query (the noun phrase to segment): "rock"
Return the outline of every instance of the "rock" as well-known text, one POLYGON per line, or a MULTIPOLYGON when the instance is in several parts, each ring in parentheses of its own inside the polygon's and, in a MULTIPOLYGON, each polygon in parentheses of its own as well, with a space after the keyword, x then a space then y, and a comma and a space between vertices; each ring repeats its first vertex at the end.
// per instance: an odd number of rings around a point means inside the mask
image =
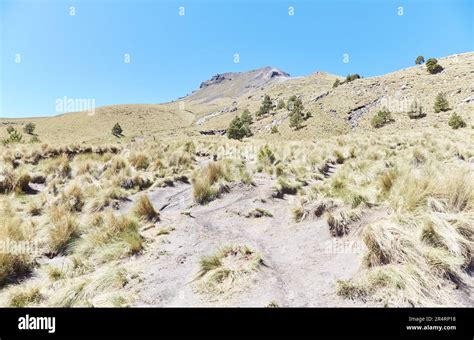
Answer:
POLYGON ((229 79, 231 78, 226 78, 226 75, 224 74, 217 74, 213 76, 212 75, 211 79, 205 81, 200 84, 200 88, 204 88, 208 86, 218 84, 222 82, 227 79, 231 80, 229 79))
POLYGON ((373 101, 369 103, 364 105, 360 105, 347 113, 347 120, 350 124, 352 128, 355 128, 358 124, 359 119, 369 112, 369 110, 375 107, 382 101, 384 97, 382 96, 373 101))
POLYGON ((127 189, 132 189, 134 187, 134 183, 132 179, 130 178, 125 179, 122 183, 120 184, 121 188, 125 189, 129 190, 127 189))
POLYGON ((30 182, 36 184, 44 184, 46 181, 46 177, 44 175, 38 174, 36 174, 31 176, 30 182))
POLYGON ((200 131, 200 134, 203 135, 225 135, 227 130, 225 129, 218 129, 214 130, 208 130, 200 131))

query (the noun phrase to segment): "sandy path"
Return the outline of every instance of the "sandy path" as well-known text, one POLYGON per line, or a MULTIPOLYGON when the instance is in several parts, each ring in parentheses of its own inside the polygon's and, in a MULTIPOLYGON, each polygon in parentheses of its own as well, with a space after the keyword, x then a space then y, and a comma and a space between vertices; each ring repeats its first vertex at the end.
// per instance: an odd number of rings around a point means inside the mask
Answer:
MULTIPOLYGON (((141 265, 142 279, 135 305, 166 306, 265 306, 274 301, 281 306, 335 306, 354 305, 354 302, 345 300, 335 294, 335 280, 350 278, 359 268, 360 256, 353 251, 341 251, 336 247, 325 220, 319 219, 296 224, 292 218, 291 210, 293 206, 291 196, 284 199, 270 198, 274 181, 268 175, 258 174, 255 179, 256 186, 232 184, 230 192, 207 205, 201 206, 193 203, 191 185, 179 183, 176 187, 158 188, 147 193, 157 209, 161 208, 162 221, 158 223, 158 228, 170 226, 176 229, 168 235, 156 236, 156 229, 149 230, 147 237, 152 239, 141 265), (252 280, 233 293, 216 296, 203 295, 196 292, 193 279, 199 267, 199 261, 202 256, 212 254, 220 247, 229 244, 247 245, 261 254, 265 264, 252 280), (273 217, 247 218, 243 215, 258 207, 273 213, 273 217), (189 211, 192 217, 183 215, 181 211, 189 211), (264 204, 260 199, 265 198, 264 204)), ((122 209, 129 209, 130 204, 122 209)))

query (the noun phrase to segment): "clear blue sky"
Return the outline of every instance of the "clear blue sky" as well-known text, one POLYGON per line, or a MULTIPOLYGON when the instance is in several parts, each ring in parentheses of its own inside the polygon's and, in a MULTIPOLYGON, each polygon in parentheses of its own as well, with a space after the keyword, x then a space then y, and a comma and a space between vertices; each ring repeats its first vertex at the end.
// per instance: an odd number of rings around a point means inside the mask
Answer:
POLYGON ((40 116, 56 114, 56 98, 94 98, 97 106, 124 103, 158 103, 176 99, 196 89, 202 81, 217 73, 248 70, 269 65, 280 68, 295 76, 306 75, 319 70, 341 75, 357 73, 367 77, 382 74, 413 65, 416 55, 439 57, 474 50, 474 0, 397 0, 311 1, 291 0, 217 1, 69 0, 0 0, 1 42, 0 52, 1 78, 0 117, 40 116), (185 6, 185 16, 179 16, 179 6, 185 6), (343 53, 349 53, 349 63, 343 63, 343 53), (234 53, 239 53, 240 63, 234 63, 234 53), (130 54, 130 63, 124 63, 124 54, 130 54), (70 6, 75 6, 75 16, 69 15, 70 6), (289 6, 294 6, 294 16, 288 15, 289 6), (15 63, 16 54, 21 54, 21 63, 15 63), (398 16, 399 6, 403 6, 403 16, 398 16))

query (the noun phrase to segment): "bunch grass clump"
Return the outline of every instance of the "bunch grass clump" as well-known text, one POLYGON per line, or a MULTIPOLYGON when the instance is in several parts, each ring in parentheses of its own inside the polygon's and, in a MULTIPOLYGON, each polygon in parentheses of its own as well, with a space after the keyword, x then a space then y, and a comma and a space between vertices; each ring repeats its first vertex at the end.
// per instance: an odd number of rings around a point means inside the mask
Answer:
POLYGON ((160 214, 155 209, 152 203, 147 195, 143 195, 139 197, 139 198, 136 202, 134 207, 134 211, 135 213, 138 217, 147 221, 155 222, 159 220, 160 218, 160 214))
POLYGON ((63 206, 59 205, 57 206, 53 206, 49 209, 48 214, 50 223, 48 232, 50 253, 53 255, 64 252, 73 240, 79 236, 79 224, 76 216, 63 206))
POLYGON ((226 292, 236 288, 248 281, 249 275, 258 270, 262 262, 260 255, 246 246, 234 245, 232 246, 225 246, 220 249, 214 254, 210 256, 203 257, 200 262, 200 269, 196 277, 199 281, 199 290, 210 293, 217 294, 226 292))
POLYGON ((223 162, 212 162, 196 173, 193 182, 193 191, 194 199, 200 204, 204 204, 213 200, 219 196, 224 191, 226 187, 223 181, 230 180, 229 170, 223 162))
POLYGON ((143 248, 143 239, 139 232, 139 225, 136 220, 125 215, 115 216, 112 212, 103 217, 100 215, 93 215, 90 220, 88 230, 73 246, 74 253, 84 256, 91 256, 94 261, 101 262, 105 262, 126 257, 140 252, 143 248))
POLYGON ((21 218, 16 215, 9 203, 5 201, 2 208, 0 222, 0 241, 5 248, 0 253, 0 286, 13 281, 27 274, 33 269, 34 261, 33 254, 27 251, 31 241, 32 234, 31 230, 24 222, 21 218), (12 249, 8 248, 12 245, 12 249))

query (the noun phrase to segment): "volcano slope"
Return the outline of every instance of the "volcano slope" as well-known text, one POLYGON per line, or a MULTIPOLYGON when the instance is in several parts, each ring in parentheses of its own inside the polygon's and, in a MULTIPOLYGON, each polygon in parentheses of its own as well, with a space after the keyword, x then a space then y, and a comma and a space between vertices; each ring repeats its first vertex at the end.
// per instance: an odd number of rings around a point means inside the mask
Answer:
POLYGON ((444 70, 432 76, 423 65, 379 77, 358 79, 332 88, 334 81, 342 78, 322 73, 296 79, 277 69, 265 68, 245 73, 228 73, 204 82, 198 91, 173 103, 102 107, 86 120, 81 112, 43 119, 2 119, 4 144, 0 151, 0 240, 4 250, 0 255, 0 304, 4 306, 426 306, 473 306, 472 285, 472 263, 474 228, 474 196, 473 63, 473 53, 438 59, 444 70), (256 118, 250 127, 254 135, 239 141, 222 136, 201 136, 200 131, 226 129, 232 118, 246 109, 256 112, 266 93, 277 103, 296 95, 312 114, 297 131, 289 127, 289 110, 282 107, 256 118), (26 122, 35 122, 40 143, 28 143, 25 132, 22 140, 8 140, 7 126, 18 129, 26 122), (435 113, 433 107, 437 92, 445 92, 450 110, 435 113), (387 124, 375 129, 370 121, 382 110, 392 112, 387 124), (412 120, 406 111, 413 98, 423 106, 423 115, 412 120), (121 139, 109 133, 116 121, 125 129, 121 139), (454 111, 463 119, 465 127, 449 124, 454 111), (268 127, 278 125, 276 134, 268 127))

